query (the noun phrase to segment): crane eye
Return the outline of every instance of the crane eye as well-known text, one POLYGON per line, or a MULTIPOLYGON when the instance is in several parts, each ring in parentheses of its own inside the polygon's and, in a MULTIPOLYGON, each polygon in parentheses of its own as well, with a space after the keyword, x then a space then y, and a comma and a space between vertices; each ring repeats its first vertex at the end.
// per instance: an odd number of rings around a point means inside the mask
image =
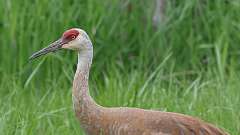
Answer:
POLYGON ((72 36, 71 37, 72 40, 76 38, 76 36, 74 35, 72 36))

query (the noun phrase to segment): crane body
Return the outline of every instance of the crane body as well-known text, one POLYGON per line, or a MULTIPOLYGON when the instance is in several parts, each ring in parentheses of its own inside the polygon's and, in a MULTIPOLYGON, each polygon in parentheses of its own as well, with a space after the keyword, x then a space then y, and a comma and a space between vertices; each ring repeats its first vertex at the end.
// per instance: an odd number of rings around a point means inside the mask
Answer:
POLYGON ((177 113, 148 110, 136 108, 121 107, 117 108, 116 107, 108 108, 99 105, 94 101, 90 95, 89 90, 88 84, 89 74, 92 62, 93 54, 93 46, 91 41, 86 32, 82 30, 77 28, 73 28, 64 32, 62 37, 58 40, 51 44, 47 47, 33 54, 29 59, 33 59, 45 54, 61 49, 69 49, 74 50, 78 52, 78 63, 76 72, 74 77, 73 84, 72 96, 73 104, 76 116, 79 120, 82 127, 88 135, 228 135, 227 133, 220 129, 197 118, 177 113))

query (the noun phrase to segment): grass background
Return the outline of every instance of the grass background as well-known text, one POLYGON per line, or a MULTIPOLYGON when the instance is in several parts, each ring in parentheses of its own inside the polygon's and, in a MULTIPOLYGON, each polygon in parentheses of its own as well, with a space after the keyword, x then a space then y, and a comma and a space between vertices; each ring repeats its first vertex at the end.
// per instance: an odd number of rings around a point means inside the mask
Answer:
POLYGON ((28 57, 35 51, 47 45, 61 36, 62 32, 72 27, 79 27, 87 31, 94 43, 94 60, 90 80, 91 94, 98 103, 104 106, 128 106, 182 113, 198 117, 214 124, 224 129, 233 135, 240 135, 240 82, 240 63, 239 59, 240 51, 240 22, 240 0, 202 0, 168 1, 166 8, 166 16, 165 23, 161 24, 158 29, 152 27, 153 1, 125 0, 61 0, 0 0, 0 135, 28 135, 57 134, 61 135, 78 134, 83 134, 78 122, 74 115, 71 100, 71 84, 75 70, 76 58, 76 53, 69 51, 63 51, 43 57, 33 62, 28 62, 28 57))

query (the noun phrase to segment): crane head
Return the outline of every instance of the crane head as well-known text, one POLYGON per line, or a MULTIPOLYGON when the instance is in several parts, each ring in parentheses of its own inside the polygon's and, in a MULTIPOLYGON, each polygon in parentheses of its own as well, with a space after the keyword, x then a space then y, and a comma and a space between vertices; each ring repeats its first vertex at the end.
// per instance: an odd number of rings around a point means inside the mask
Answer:
POLYGON ((84 30, 77 28, 73 28, 64 32, 60 38, 61 39, 59 39, 52 43, 47 47, 42 49, 41 50, 36 52, 29 58, 30 60, 46 54, 50 52, 54 52, 60 50, 60 49, 64 49, 77 50, 77 51, 91 49, 92 47, 92 46, 91 42, 87 34, 84 30))

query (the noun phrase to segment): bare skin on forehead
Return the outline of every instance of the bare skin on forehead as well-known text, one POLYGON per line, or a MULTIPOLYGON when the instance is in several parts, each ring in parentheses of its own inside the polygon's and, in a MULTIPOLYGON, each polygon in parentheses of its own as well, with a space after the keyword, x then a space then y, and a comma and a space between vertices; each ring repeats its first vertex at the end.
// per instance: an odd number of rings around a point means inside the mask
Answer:
POLYGON ((73 28, 71 29, 70 29, 64 32, 62 36, 63 39, 67 39, 72 37, 73 36, 77 37, 79 35, 79 31, 73 28))

